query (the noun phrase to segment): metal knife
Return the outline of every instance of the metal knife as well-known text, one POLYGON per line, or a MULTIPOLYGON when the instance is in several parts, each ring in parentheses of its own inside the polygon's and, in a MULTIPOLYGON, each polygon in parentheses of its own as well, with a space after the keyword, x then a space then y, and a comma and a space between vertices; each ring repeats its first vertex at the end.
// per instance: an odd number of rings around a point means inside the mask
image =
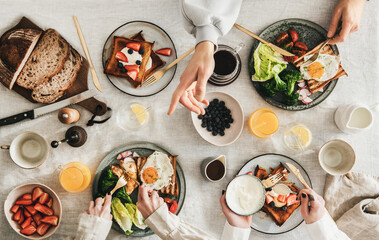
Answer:
POLYGON ((60 109, 66 106, 74 104, 82 101, 94 96, 94 94, 89 90, 86 91, 81 93, 61 101, 44 106, 35 109, 21 113, 8 117, 1 119, 0 120, 0 126, 3 126, 13 124, 28 118, 30 119, 34 119, 43 115, 60 109))
POLYGON ((290 169, 293 173, 304 186, 306 188, 310 188, 310 187, 306 182, 300 173, 300 172, 295 166, 291 164, 286 162, 286 164, 290 169))

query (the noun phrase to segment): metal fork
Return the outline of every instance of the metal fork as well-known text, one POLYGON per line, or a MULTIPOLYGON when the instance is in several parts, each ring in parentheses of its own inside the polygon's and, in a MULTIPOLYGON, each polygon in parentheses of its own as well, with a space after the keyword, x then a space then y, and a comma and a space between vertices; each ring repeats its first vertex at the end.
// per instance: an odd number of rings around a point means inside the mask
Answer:
POLYGON ((122 175, 117 182, 116 185, 110 193, 112 196, 114 192, 120 188, 126 185, 127 183, 126 179, 124 175, 122 175))
POLYGON ((281 180, 284 176, 282 172, 279 172, 275 174, 266 179, 262 180, 262 182, 266 189, 267 188, 271 187, 273 186, 281 180))
POLYGON ((165 72, 174 66, 179 62, 185 58, 187 56, 193 51, 194 51, 195 47, 193 47, 175 60, 162 70, 156 72, 146 79, 141 85, 146 87, 149 86, 153 84, 162 78, 165 72))

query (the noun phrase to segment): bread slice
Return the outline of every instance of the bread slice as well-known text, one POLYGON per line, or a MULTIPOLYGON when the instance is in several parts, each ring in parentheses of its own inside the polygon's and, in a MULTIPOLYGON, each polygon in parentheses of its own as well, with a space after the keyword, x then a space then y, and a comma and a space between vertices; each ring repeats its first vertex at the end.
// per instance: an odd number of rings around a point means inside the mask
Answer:
POLYGON ((3 85, 11 89, 30 55, 38 41, 42 33, 42 31, 34 29, 17 29, 15 30, 11 30, 7 32, 1 37, 0 42, 0 79, 3 85))
POLYGON ((30 56, 20 74, 17 79, 17 83, 18 85, 27 89, 33 89, 43 83, 47 81, 61 70, 65 62, 69 55, 69 45, 63 37, 57 32, 53 29, 48 29, 41 38, 37 45, 30 56))
POLYGON ((78 73, 82 64, 82 57, 77 51, 70 47, 69 58, 65 62, 63 67, 60 72, 55 75, 46 82, 41 84, 34 89, 32 93, 32 97, 35 101, 43 103, 50 103, 55 101, 59 99, 63 94, 65 90, 72 86, 72 85, 76 79, 78 73))
MULTIPOLYGON (((171 178, 169 185, 163 188, 158 191, 159 193, 171 195, 176 196, 180 195, 179 194, 179 190, 176 173, 176 162, 177 156, 168 156, 171 162, 172 168, 173 166, 174 173, 171 178)), ((146 163, 147 159, 147 157, 138 157, 137 162, 138 176, 141 183, 143 181, 140 179, 141 173, 141 171, 143 167, 146 163)))

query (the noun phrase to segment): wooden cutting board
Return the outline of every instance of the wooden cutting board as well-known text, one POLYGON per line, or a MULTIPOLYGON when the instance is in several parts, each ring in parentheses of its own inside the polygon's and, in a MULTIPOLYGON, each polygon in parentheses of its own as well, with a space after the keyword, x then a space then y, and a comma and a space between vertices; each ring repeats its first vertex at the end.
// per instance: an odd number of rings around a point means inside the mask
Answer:
MULTIPOLYGON (((88 90, 88 75, 89 65, 87 60, 82 56, 83 60, 83 64, 78 73, 77 78, 72 86, 64 92, 64 94, 57 102, 73 96, 88 90)), ((93 97, 90 98, 78 103, 77 104, 85 108, 91 112, 95 114, 97 106, 101 105, 101 110, 97 115, 104 115, 107 111, 107 106, 105 103, 98 100, 93 97)), ((43 30, 35 24, 25 17, 23 17, 17 25, 9 30, 21 29, 25 28, 43 30)), ((15 84, 12 90, 13 90, 31 102, 35 102, 31 96, 32 91, 21 87, 15 84)))

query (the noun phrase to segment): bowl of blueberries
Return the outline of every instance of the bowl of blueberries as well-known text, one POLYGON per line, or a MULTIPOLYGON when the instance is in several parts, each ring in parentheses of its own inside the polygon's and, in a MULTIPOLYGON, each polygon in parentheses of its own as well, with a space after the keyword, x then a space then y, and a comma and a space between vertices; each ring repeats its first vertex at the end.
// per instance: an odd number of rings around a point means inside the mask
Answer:
POLYGON ((209 105, 205 107, 205 114, 201 115, 191 112, 192 120, 195 128, 201 137, 206 141, 217 146, 225 146, 231 144, 236 141, 242 132, 244 121, 243 109, 237 100, 232 96, 222 92, 208 92, 205 98, 209 100, 209 105))

